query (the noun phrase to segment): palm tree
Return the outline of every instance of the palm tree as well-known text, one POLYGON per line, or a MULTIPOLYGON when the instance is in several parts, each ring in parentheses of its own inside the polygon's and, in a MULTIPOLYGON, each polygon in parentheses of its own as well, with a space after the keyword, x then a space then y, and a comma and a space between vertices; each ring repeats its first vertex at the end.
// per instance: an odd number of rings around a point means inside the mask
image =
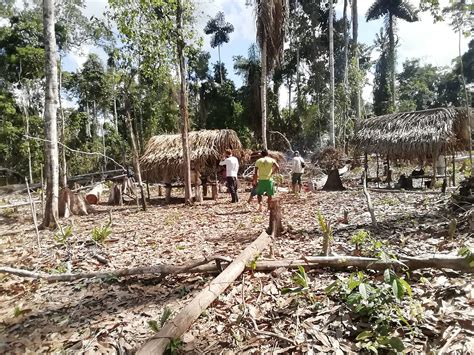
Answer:
POLYGON ((261 50, 261 99, 262 121, 262 144, 264 149, 267 149, 267 145, 266 128, 267 124, 266 111, 266 105, 267 75, 272 72, 275 67, 281 62, 283 55, 283 49, 285 29, 288 8, 286 0, 256 0, 256 6, 257 36, 257 41, 261 50))
MULTIPOLYGON (((353 54, 355 61, 355 66, 359 71, 359 58, 358 35, 358 11, 357 0, 352 0, 352 30, 353 50, 353 54)), ((359 85, 357 85, 355 97, 356 115, 356 120, 360 120, 361 112, 361 96, 360 89, 359 85)))
POLYGON ((218 47, 219 68, 221 85, 223 81, 222 66, 220 52, 220 48, 223 43, 228 43, 230 39, 229 34, 233 32, 234 28, 232 24, 228 22, 225 22, 225 16, 223 12, 218 12, 214 18, 208 21, 207 25, 204 29, 205 34, 212 34, 211 43, 210 43, 212 48, 218 47))
POLYGON ((396 19, 401 19, 410 22, 418 21, 417 13, 414 7, 406 0, 375 0, 375 1, 368 10, 366 14, 366 20, 369 21, 378 19, 384 17, 386 28, 389 38, 389 50, 390 72, 391 77, 390 81, 392 98, 391 96, 391 103, 394 109, 395 107, 395 43, 396 19))

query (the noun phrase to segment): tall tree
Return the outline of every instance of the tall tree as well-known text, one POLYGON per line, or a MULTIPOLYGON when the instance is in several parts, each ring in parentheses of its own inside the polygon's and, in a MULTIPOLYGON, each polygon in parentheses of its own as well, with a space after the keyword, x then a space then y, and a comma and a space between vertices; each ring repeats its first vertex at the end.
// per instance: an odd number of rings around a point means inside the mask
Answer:
POLYGON ((262 122, 262 145, 264 149, 267 149, 267 82, 267 77, 282 60, 284 39, 284 30, 286 19, 286 13, 287 9, 285 0, 256 0, 257 32, 257 40, 261 50, 261 100, 262 122))
POLYGON ((225 16, 223 12, 218 12, 214 18, 208 21, 207 25, 204 29, 205 34, 212 34, 211 41, 211 47, 213 48, 218 47, 218 54, 220 70, 220 83, 223 84, 222 64, 220 51, 222 44, 227 43, 230 41, 229 34, 233 32, 234 28, 232 24, 225 21, 225 16))
POLYGON ((180 82, 180 89, 179 102, 181 117, 181 130, 183 153, 183 168, 185 191, 185 204, 192 204, 192 194, 191 187, 190 150, 188 134, 189 130, 188 95, 187 97, 186 62, 184 54, 185 46, 184 35, 183 31, 184 23, 183 18, 184 14, 184 10, 182 2, 187 0, 177 0, 176 16, 177 36, 178 36, 176 46, 179 72, 180 82))
POLYGON ((366 20, 369 21, 378 19, 384 17, 387 32, 389 39, 389 54, 388 58, 390 66, 391 103, 394 108, 396 107, 395 67, 396 63, 395 43, 396 21, 398 19, 404 20, 408 22, 414 22, 419 20, 415 9, 408 0, 375 0, 375 2, 371 5, 366 14, 366 20))
POLYGON ((335 124, 334 120, 335 92, 334 85, 335 87, 334 70, 334 28, 333 24, 334 18, 334 13, 333 0, 329 0, 329 29, 329 63, 330 85, 330 100, 329 123, 329 142, 330 146, 335 147, 335 124))
POLYGON ((46 80, 45 97, 44 125, 45 133, 45 166, 46 188, 46 199, 44 215, 43 226, 47 227, 56 225, 58 217, 59 174, 59 166, 57 124, 57 120, 56 116, 57 110, 58 93, 56 48, 55 29, 54 0, 43 0, 43 27, 44 31, 45 65, 46 80))
MULTIPOLYGON (((358 5, 357 0, 352 0, 352 30, 353 52, 353 56, 355 64, 354 65, 356 70, 360 70, 359 59, 358 32, 358 5)), ((355 95, 355 102, 356 120, 360 120, 361 116, 361 91, 359 85, 357 85, 355 95)))

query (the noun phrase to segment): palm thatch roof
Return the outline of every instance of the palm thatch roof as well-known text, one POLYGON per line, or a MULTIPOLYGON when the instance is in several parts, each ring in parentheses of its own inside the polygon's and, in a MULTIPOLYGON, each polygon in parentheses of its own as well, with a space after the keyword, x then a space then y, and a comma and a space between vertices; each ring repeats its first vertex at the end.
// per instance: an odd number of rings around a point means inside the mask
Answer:
MULTIPOLYGON (((143 171, 144 178, 148 181, 155 182, 165 181, 175 177, 182 176, 183 154, 181 134, 165 134, 151 137, 146 146, 145 151, 140 160, 141 167, 143 171)), ((237 152, 242 149, 241 143, 235 131, 226 129, 224 130, 205 130, 189 132, 189 138, 191 163, 198 171, 203 172, 208 168, 214 168, 224 153, 226 149, 232 149, 237 152)))
POLYGON ((437 108, 429 110, 389 114, 364 120, 356 130, 354 142, 356 147, 361 151, 368 153, 377 153, 387 155, 394 158, 403 158, 407 159, 429 157, 435 154, 445 154, 468 149, 469 135, 469 120, 466 109, 452 108, 437 108))

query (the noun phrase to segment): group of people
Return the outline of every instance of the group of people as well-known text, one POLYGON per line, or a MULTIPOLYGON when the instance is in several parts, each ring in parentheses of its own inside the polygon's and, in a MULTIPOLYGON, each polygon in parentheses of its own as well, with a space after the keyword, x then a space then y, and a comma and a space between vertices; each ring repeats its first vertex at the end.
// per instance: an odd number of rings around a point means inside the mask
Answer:
MULTIPOLYGON (((280 167, 276 160, 270 157, 267 150, 261 150, 261 156, 256 162, 252 182, 252 190, 248 202, 250 203, 254 196, 257 196, 260 212, 262 209, 263 194, 268 197, 268 203, 269 205, 275 192, 273 177, 275 173, 279 172, 280 167)), ((224 159, 218 164, 226 167, 226 182, 231 198, 231 202, 235 203, 239 201, 238 192, 238 181, 237 177, 239 168, 239 164, 238 160, 233 154, 231 149, 226 149, 224 159)), ((304 161, 300 156, 298 151, 295 151, 292 163, 292 185, 294 194, 300 192, 302 184, 301 177, 304 171, 305 166, 304 161)))

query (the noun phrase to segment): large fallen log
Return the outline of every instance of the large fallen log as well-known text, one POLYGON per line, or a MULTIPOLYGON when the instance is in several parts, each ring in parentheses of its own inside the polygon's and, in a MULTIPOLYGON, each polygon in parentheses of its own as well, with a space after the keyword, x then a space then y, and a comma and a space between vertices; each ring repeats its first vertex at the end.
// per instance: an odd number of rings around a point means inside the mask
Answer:
MULTIPOLYGON (((389 267, 400 268, 405 268, 412 270, 427 268, 436 269, 449 269, 462 272, 474 272, 474 267, 470 266, 466 258, 436 254, 428 257, 417 257, 401 256, 399 260, 384 262, 375 258, 348 256, 333 256, 307 257, 303 259, 287 259, 266 261, 266 260, 257 261, 252 270, 263 272, 271 271, 281 267, 288 268, 296 268, 300 266, 310 269, 330 268, 338 270, 347 270, 351 268, 376 270, 384 270, 389 267)), ((221 271, 221 262, 214 264, 209 263, 216 260, 227 262, 226 258, 218 257, 210 257, 184 265, 160 265, 122 269, 99 272, 88 272, 73 274, 49 274, 8 267, 0 267, 0 273, 10 274, 26 278, 41 279, 50 282, 67 282, 81 279, 119 277, 139 275, 158 274, 164 275, 186 273, 217 273, 221 271)), ((252 268, 246 267, 246 271, 252 268)))
POLYGON ((165 325, 155 336, 148 340, 142 348, 136 354, 160 354, 164 353, 169 343, 173 339, 178 338, 186 332, 193 323, 212 302, 244 271, 247 263, 257 256, 270 244, 271 240, 269 235, 263 232, 258 238, 240 253, 228 267, 222 272, 207 286, 188 304, 182 309, 174 319, 168 321, 165 325))
POLYGON ((87 193, 86 192, 85 198, 88 203, 92 205, 93 204, 98 204, 103 190, 103 186, 100 182, 100 184, 96 185, 92 190, 87 193))

